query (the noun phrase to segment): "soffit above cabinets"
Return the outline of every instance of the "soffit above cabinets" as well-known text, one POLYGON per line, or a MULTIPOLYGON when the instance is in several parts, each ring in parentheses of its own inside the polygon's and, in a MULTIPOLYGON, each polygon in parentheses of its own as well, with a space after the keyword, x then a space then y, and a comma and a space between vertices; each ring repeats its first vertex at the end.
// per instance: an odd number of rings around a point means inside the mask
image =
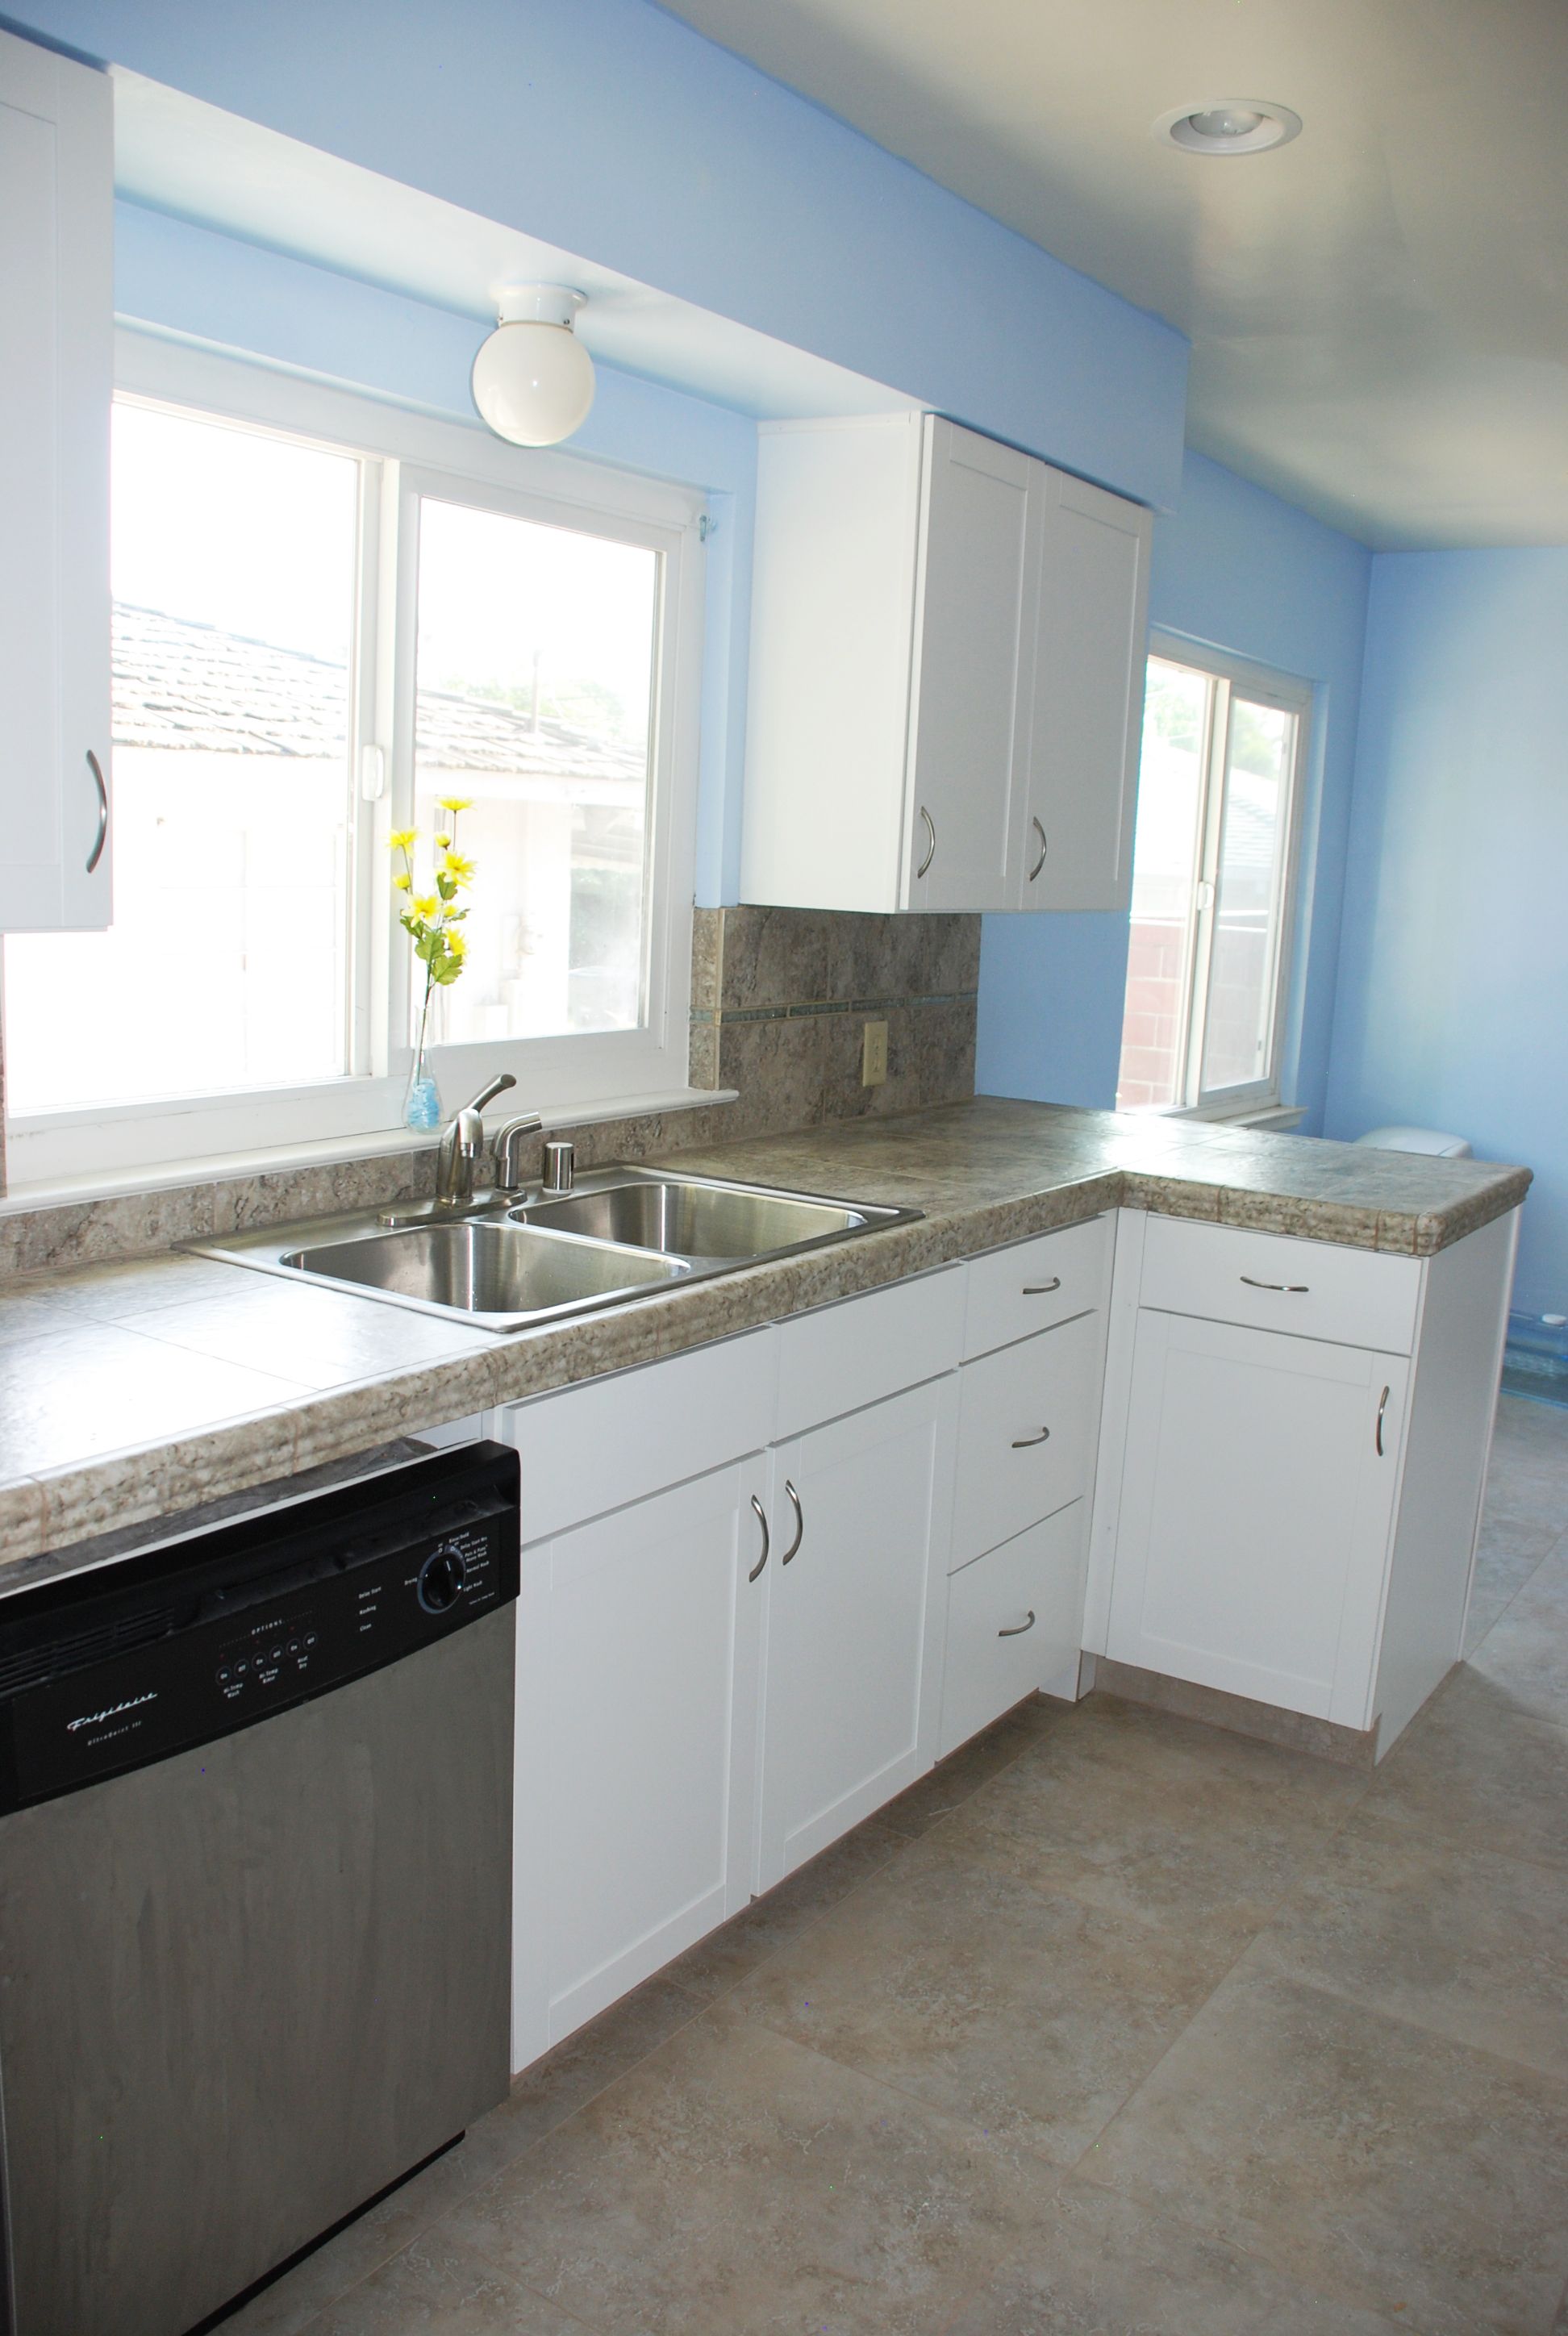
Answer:
POLYGON ((565 282, 589 296, 576 329, 595 357, 606 364, 760 418, 810 418, 917 411, 918 401, 767 335, 124 69, 114 68, 116 190, 136 203, 459 314, 493 325, 492 287, 509 280, 565 282))
POLYGON ((1183 329, 1192 340, 1189 443, 1377 547, 1568 542, 1568 6, 1557 0, 665 0, 673 12, 1060 258, 1183 329), (1280 102, 1303 117, 1294 142, 1252 157, 1199 158, 1155 142, 1150 124, 1172 107, 1247 98, 1280 102))

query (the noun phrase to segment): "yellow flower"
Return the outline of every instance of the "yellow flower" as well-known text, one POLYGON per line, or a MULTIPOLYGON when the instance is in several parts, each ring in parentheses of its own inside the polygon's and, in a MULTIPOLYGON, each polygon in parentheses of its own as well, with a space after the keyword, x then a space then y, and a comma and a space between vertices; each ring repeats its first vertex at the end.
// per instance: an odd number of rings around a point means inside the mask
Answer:
POLYGON ((447 949, 452 955, 460 959, 465 955, 467 944, 464 937, 459 931, 450 930, 444 936, 447 949))
POLYGON ((400 871, 394 873, 392 881, 395 888, 403 890, 409 890, 411 885, 411 876, 405 871, 400 871))
POLYGON ((451 835, 446 833, 437 833, 434 839, 435 843, 438 848, 444 849, 450 847, 452 841, 451 835))
POLYGON ((388 837, 389 848, 395 850, 410 850, 417 840, 418 832, 417 828, 394 830, 388 837))
POLYGON ((460 886, 471 883, 474 871, 474 866, 472 861, 453 851, 447 851, 444 855, 444 871, 460 886))
POLYGON ((416 914, 423 918, 432 918, 438 914, 441 905, 437 896, 414 896, 412 905, 416 914))
POLYGON ((438 798, 439 806, 455 814, 472 807, 472 799, 451 797, 438 798))

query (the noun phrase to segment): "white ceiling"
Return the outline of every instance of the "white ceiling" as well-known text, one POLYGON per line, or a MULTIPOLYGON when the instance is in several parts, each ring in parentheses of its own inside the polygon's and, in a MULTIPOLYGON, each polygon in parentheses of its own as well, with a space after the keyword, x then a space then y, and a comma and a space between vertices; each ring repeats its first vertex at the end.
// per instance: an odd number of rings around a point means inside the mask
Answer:
POLYGON ((758 416, 792 418, 911 410, 916 401, 791 345, 122 68, 115 68, 115 180, 121 194, 161 210, 483 322, 495 319, 494 288, 502 283, 537 280, 570 284, 589 296, 576 329, 594 355, 605 363, 758 416))
POLYGON ((1190 443, 1378 548, 1568 541, 1568 0, 664 0, 673 12, 1070 263, 1192 336, 1190 443), (1200 159, 1155 143, 1149 124, 1169 108, 1248 97, 1276 100, 1304 118, 1292 144, 1251 158, 1200 159))

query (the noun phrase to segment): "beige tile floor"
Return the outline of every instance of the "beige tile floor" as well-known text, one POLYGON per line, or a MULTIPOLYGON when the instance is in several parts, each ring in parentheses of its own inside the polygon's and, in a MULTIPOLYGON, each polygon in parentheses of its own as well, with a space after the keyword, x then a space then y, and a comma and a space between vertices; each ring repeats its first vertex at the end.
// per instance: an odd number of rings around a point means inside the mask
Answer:
POLYGON ((872 1822, 554 2052, 458 2148, 249 2305, 230 2325, 253 2336, 1568 2336, 1568 1413, 1503 1400, 1467 1660, 1372 1779, 1107 1698, 1022 1708, 872 1822))

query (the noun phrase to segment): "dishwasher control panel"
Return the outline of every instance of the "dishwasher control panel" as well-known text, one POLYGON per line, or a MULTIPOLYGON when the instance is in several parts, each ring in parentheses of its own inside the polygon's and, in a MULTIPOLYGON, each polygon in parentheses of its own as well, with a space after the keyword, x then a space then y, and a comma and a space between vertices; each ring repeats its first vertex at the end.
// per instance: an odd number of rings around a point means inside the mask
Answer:
POLYGON ((516 1598, 518 1584, 517 1455, 488 1444, 444 1454, 369 1481, 356 1503, 339 1493, 169 1549, 159 1577, 145 1558, 104 1572, 131 1576, 109 1589, 39 1606, 24 1593, 0 1603, 0 1815, 222 1736, 411 1655, 516 1598))

